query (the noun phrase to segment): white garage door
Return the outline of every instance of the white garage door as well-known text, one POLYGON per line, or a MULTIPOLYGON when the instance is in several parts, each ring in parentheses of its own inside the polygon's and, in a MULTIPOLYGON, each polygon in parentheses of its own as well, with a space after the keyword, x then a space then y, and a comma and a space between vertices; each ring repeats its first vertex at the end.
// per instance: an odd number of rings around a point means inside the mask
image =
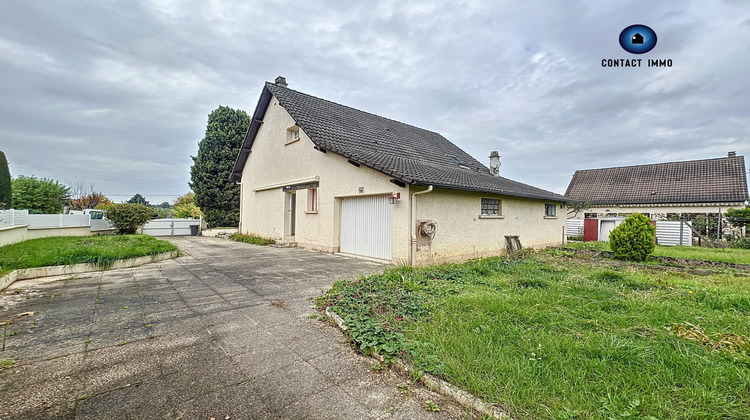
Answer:
POLYGON ((391 260, 392 225, 391 206, 388 201, 388 196, 368 196, 342 199, 340 235, 341 243, 341 252, 381 259, 391 260))

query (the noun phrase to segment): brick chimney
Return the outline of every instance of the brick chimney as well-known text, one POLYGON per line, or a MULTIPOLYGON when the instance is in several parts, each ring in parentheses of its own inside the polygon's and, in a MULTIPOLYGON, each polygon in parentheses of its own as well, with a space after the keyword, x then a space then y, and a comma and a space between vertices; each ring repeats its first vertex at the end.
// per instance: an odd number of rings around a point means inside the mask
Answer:
POLYGON ((489 167, 490 169, 490 173, 495 176, 499 176, 499 170, 501 165, 500 158, 498 151, 492 151, 489 157, 490 159, 490 163, 489 167))
POLYGON ((286 88, 288 85, 285 77, 279 76, 275 79, 275 85, 286 88))

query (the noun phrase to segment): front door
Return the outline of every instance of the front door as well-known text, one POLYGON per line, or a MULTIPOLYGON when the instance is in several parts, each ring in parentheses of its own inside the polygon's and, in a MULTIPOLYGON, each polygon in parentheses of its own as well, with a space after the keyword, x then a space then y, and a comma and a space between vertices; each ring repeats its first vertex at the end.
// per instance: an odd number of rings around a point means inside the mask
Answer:
POLYGON ((291 192, 287 193, 285 207, 285 236, 290 237, 295 237, 296 221, 296 191, 291 192))

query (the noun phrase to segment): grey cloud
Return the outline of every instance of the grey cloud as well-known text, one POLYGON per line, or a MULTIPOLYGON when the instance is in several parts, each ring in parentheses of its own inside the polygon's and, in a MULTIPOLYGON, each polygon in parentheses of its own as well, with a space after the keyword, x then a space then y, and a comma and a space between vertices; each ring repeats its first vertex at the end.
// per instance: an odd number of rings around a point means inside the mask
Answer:
POLYGON ((221 104, 253 111, 263 82, 285 74, 292 88, 441 133, 485 163, 489 150, 501 150, 505 176, 562 193, 575 169, 721 156, 730 148, 749 155, 745 134, 750 84, 744 75, 750 62, 743 43, 730 41, 748 38, 750 6, 744 2, 665 1, 656 3, 638 0, 613 3, 541 0, 501 4, 474 2, 398 2, 356 3, 340 1, 304 2, 153 2, 5 2, 0 19, 0 51, 13 50, 0 58, 0 88, 8 99, 0 103, 0 148, 8 155, 14 175, 31 171, 62 180, 94 172, 111 194, 158 193, 181 194, 187 191, 188 169, 204 131, 207 113, 221 104), (652 24, 660 37, 657 49, 641 58, 674 58, 672 69, 602 69, 601 58, 628 58, 615 39, 623 27, 635 23, 652 24))

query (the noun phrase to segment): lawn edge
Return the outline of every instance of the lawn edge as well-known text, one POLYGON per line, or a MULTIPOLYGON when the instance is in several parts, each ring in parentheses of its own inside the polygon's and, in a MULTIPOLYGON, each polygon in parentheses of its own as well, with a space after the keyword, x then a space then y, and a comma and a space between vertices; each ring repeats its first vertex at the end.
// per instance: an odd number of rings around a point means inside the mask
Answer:
MULTIPOLYGON (((514 420, 511 416, 495 405, 489 404, 483 401, 478 397, 448 382, 427 373, 422 372, 418 380, 423 383, 427 388, 444 396, 452 399, 468 410, 474 410, 482 414, 498 420, 514 420)), ((342 332, 346 331, 348 328, 342 318, 327 306, 324 313, 331 318, 342 332)), ((405 374, 407 374, 415 370, 411 364, 399 358, 393 366, 405 374)), ((369 356, 378 361, 382 362, 384 358, 376 353, 369 356)))
POLYGON ((88 263, 60 266, 48 266, 14 270, 0 278, 0 291, 4 290, 16 281, 21 280, 44 277, 103 271, 136 267, 147 264, 163 261, 169 259, 175 258, 179 256, 179 250, 175 250, 158 254, 137 257, 117 260, 109 267, 103 268, 92 263, 88 263))

